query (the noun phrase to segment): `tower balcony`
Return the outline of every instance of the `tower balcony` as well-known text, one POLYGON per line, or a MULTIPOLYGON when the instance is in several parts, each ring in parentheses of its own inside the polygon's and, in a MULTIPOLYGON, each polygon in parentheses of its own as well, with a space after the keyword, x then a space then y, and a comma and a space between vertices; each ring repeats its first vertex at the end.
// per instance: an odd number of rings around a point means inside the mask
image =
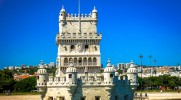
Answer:
POLYGON ((94 39, 101 40, 102 38, 102 34, 100 33, 101 34, 95 33, 80 33, 82 34, 78 33, 62 33, 60 34, 61 33, 57 34, 56 39, 56 41, 61 40, 66 40, 77 39, 81 40, 82 39, 94 39))

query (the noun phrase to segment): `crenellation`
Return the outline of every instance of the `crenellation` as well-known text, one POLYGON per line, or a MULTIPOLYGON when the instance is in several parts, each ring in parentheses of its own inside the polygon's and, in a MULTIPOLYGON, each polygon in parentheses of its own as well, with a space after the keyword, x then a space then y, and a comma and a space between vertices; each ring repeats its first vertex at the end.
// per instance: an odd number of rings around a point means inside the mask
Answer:
POLYGON ((49 76, 49 81, 47 83, 47 87, 55 85, 56 86, 63 86, 72 85, 81 84, 83 86, 91 85, 94 86, 100 85, 104 86, 105 84, 105 86, 109 85, 118 84, 122 83, 125 84, 129 83, 127 79, 119 80, 118 78, 113 81, 114 80, 107 82, 103 82, 107 79, 102 78, 105 76, 103 74, 99 74, 93 73, 95 74, 86 75, 88 76, 84 75, 84 76, 82 75, 78 78, 76 82, 67 82, 66 79, 65 75, 64 77, 57 77, 49 76))
MULTIPOLYGON (((96 19, 92 17, 92 13, 86 14, 87 13, 83 14, 85 13, 79 14, 74 13, 76 14, 70 13, 72 14, 66 13, 66 17, 65 15, 66 18, 65 19, 69 18, 70 21, 71 18, 75 20, 75 18, 78 20, 80 14, 80 19, 81 18, 88 18, 90 21, 91 19, 94 20, 96 19)), ((61 17, 61 12, 59 17, 60 19, 61 17)))
POLYGON ((99 33, 84 33, 82 34, 76 33, 72 32, 74 33, 65 33, 57 34, 56 39, 57 41, 63 39, 102 39, 102 34, 101 33, 97 34, 99 33))

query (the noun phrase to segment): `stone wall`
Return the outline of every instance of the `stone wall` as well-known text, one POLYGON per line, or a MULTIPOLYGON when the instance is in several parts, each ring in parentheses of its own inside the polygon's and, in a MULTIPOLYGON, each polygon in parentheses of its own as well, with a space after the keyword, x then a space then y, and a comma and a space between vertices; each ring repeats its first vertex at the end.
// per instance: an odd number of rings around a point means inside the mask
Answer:
POLYGON ((9 96, 0 96, 0 100, 41 100, 41 99, 40 95, 13 95, 9 96))
MULTIPOLYGON (((173 92, 148 92, 147 95, 147 97, 145 97, 145 93, 143 93, 143 100, 181 100, 181 93, 173 92)), ((134 100, 140 100, 140 93, 138 93, 138 94, 135 98, 134 96, 134 100)))
POLYGON ((173 92, 161 92, 163 93, 159 92, 154 92, 156 93, 148 93, 148 96, 149 100, 181 100, 181 93, 173 92))

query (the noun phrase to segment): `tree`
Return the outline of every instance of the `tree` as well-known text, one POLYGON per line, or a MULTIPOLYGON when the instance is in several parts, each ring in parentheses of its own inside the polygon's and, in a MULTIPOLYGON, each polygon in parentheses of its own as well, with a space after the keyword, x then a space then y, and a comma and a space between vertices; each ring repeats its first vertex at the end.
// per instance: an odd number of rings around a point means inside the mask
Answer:
MULTIPOLYGON (((141 79, 140 77, 138 80, 139 84, 140 84, 142 80, 142 86, 144 90, 145 88, 152 89, 159 89, 160 86, 163 86, 167 89, 168 86, 170 89, 175 89, 175 87, 177 87, 181 85, 181 82, 179 78, 174 76, 166 75, 160 75, 162 76, 154 77, 146 77, 141 79)), ((138 86, 138 90, 139 89, 142 87, 138 86)))
POLYGON ((124 73, 122 72, 124 71, 119 69, 116 71, 120 74, 124 73))
POLYGON ((17 82, 14 87, 15 87, 15 91, 20 92, 30 92, 32 90, 36 89, 36 77, 29 77, 31 78, 27 78, 23 80, 17 82))
POLYGON ((12 71, 11 71, 7 69, 3 69, 5 70, 0 70, 0 93, 5 92, 3 91, 8 90, 13 91, 14 87, 14 84, 17 82, 14 81, 12 71))

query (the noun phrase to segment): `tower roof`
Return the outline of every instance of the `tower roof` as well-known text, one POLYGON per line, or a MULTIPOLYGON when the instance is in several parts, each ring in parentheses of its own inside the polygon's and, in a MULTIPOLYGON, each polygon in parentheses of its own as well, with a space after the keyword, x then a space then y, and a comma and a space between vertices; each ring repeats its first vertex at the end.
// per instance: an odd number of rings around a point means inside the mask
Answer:
POLYGON ((62 7, 61 12, 65 12, 64 6, 62 4, 62 7))
POLYGON ((131 60, 130 67, 130 68, 134 68, 135 67, 134 64, 133 60, 131 60))
POLYGON ((136 64, 135 66, 133 61, 131 61, 131 63, 130 67, 127 71, 127 73, 137 73, 138 72, 136 66, 136 64))
POLYGON ((97 12, 95 5, 94 8, 92 12, 95 13, 97 12))
POLYGON ((44 68, 45 68, 43 60, 42 59, 40 65, 39 63, 39 68, 43 69, 44 68))
POLYGON ((110 63, 110 59, 108 59, 107 64, 107 66, 104 70, 104 72, 115 72, 114 66, 113 68, 110 63))
POLYGON ((107 67, 111 67, 110 59, 108 59, 107 63, 107 67))

